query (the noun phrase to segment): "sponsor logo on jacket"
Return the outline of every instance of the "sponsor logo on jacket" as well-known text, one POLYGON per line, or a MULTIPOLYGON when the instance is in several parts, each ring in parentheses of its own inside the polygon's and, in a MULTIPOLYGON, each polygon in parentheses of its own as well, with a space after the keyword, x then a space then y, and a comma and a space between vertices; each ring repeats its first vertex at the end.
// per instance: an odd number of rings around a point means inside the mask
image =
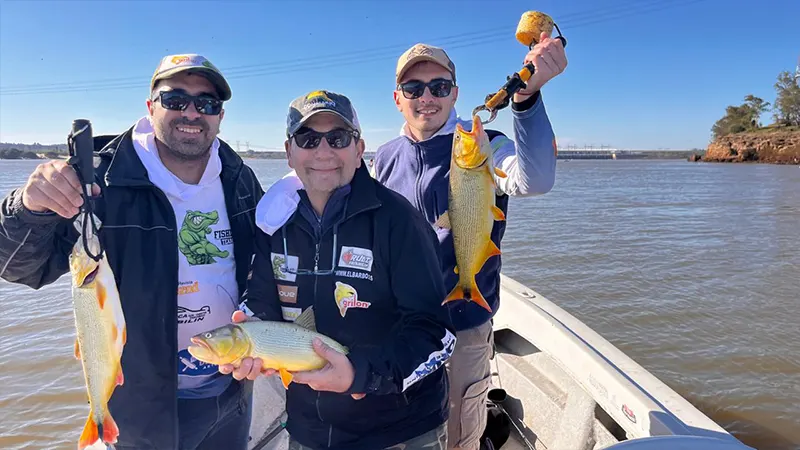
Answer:
POLYGON ((358 293, 355 288, 354 288, 348 284, 337 281, 334 293, 334 297, 342 317, 345 317, 347 310, 351 308, 360 308, 365 309, 370 307, 372 303, 359 300, 358 297, 358 293))
POLYGON ((371 250, 357 247, 342 246, 340 257, 338 264, 339 267, 363 270, 368 272, 371 271, 373 262, 373 254, 371 250))

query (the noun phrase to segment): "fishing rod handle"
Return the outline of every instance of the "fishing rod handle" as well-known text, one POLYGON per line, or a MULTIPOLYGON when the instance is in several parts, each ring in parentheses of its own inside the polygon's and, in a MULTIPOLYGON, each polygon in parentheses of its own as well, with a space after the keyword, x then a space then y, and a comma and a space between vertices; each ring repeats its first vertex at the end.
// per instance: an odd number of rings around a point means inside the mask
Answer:
POLYGON ((94 146, 91 122, 86 119, 75 119, 72 124, 72 130, 71 134, 76 162, 75 168, 79 173, 79 177, 84 184, 89 186, 89 194, 91 194, 91 185, 94 180, 94 163, 93 159, 94 153, 94 146))

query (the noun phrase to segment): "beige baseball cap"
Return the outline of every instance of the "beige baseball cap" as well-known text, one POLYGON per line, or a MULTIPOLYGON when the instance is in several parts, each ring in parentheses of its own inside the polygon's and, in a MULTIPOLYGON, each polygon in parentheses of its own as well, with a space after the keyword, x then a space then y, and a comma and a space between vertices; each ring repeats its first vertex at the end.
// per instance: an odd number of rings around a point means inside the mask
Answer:
POLYGON ((205 77, 214 85, 217 90, 221 100, 226 101, 232 97, 231 88, 222 74, 208 59, 203 56, 196 54, 179 54, 175 55, 169 55, 162 58, 152 77, 150 85, 150 91, 152 91, 158 81, 166 79, 171 77, 178 73, 187 71, 197 73, 205 77))
POLYGON ((396 83, 399 83, 403 76, 414 64, 424 61, 429 61, 439 65, 447 70, 451 73, 454 83, 456 80, 455 69, 455 65, 444 50, 442 48, 421 43, 417 43, 402 54, 398 60, 396 71, 396 83))

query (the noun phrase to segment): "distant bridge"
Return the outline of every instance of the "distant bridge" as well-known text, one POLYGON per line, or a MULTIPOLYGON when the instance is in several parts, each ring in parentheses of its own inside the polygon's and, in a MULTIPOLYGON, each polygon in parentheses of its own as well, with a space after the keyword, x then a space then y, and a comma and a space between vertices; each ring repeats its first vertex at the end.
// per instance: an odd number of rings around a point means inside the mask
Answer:
POLYGON ((693 152, 689 150, 636 150, 612 148, 607 147, 595 148, 580 148, 569 147, 565 148, 558 148, 558 159, 568 160, 573 159, 639 159, 662 158, 666 159, 670 158, 679 159, 688 158, 693 152))

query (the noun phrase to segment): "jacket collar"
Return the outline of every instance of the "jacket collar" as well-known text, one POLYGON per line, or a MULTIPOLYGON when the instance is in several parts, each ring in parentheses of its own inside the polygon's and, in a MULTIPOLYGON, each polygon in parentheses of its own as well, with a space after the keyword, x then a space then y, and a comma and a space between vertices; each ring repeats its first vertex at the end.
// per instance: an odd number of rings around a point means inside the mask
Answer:
MULTIPOLYGON (((109 186, 125 186, 130 187, 153 186, 153 183, 149 180, 147 172, 134 147, 132 138, 134 126, 133 126, 107 144, 99 153, 102 158, 110 158, 111 160, 105 175, 105 183, 109 186)), ((234 179, 240 172, 243 166, 243 161, 228 144, 220 140, 219 152, 222 168, 220 176, 223 181, 234 179)))

